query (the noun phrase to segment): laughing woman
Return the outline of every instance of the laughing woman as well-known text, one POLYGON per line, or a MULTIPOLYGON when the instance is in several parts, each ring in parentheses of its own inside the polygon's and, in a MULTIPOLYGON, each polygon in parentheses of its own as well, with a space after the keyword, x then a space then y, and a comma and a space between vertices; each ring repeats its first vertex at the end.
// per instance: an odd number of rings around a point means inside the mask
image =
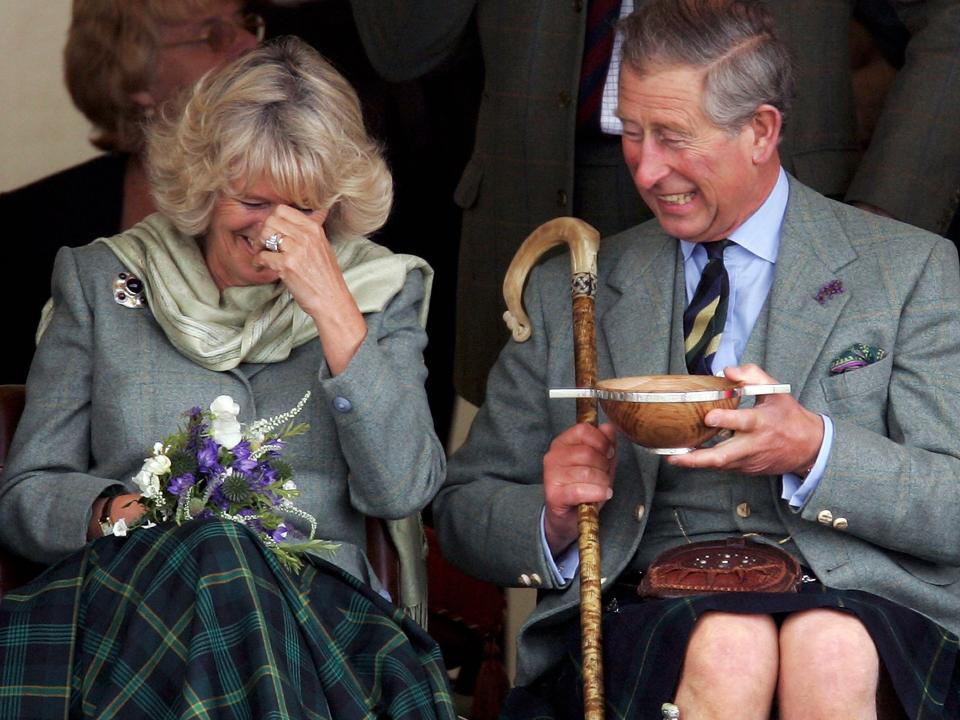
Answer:
POLYGON ((27 404, 0 486, 0 542, 19 554, 54 567, 0 604, 0 717, 104 717, 453 718, 439 653, 429 638, 373 590, 376 580, 365 559, 365 516, 399 519, 427 505, 444 478, 444 455, 434 434, 423 388, 426 372, 421 358, 430 271, 418 258, 394 255, 364 238, 384 223, 391 203, 391 179, 379 151, 364 131, 358 100, 346 81, 306 45, 291 38, 256 50, 202 81, 174 120, 157 122, 149 134, 148 168, 159 213, 119 235, 59 253, 54 271, 52 307, 27 385, 27 404), (319 520, 317 535, 338 543, 328 562, 310 557, 302 573, 288 573, 253 531, 235 522, 201 519, 134 529, 124 537, 102 536, 121 520, 134 526, 144 509, 134 480, 149 446, 176 431, 185 410, 227 394, 238 400, 243 421, 277 415, 295 406, 310 391, 300 416, 310 427, 286 445, 300 491, 296 506, 319 520))

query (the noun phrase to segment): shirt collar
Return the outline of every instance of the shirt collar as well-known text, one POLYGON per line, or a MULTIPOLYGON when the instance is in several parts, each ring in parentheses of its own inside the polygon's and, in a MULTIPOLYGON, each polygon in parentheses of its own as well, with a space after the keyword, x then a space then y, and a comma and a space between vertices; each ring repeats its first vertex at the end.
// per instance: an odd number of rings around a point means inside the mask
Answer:
MULTIPOLYGON (((729 236, 736 244, 770 263, 775 263, 778 254, 781 228, 789 194, 789 186, 785 172, 781 167, 774 187, 760 207, 729 236)), ((689 259, 699 243, 681 240, 681 247, 685 261, 689 259)))

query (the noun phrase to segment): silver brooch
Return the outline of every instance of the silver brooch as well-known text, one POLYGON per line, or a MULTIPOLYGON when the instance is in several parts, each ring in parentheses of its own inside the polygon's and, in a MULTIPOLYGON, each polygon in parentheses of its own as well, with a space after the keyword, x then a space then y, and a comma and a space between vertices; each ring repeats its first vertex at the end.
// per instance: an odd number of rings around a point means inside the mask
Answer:
POLYGON ((132 274, 125 272, 120 272, 114 281, 113 286, 114 300, 121 305, 130 308, 139 308, 145 306, 147 301, 144 292, 144 286, 142 281, 132 274))

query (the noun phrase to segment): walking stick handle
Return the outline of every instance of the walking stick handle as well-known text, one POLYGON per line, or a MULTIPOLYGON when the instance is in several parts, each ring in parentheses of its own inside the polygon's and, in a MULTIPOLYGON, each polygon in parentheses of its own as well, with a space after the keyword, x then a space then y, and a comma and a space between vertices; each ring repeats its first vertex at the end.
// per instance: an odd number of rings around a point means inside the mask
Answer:
MULTIPOLYGON (((516 342, 526 341, 532 335, 532 328, 522 303, 522 293, 529 272, 546 251, 561 244, 569 245, 571 261, 571 281, 576 387, 591 388, 595 386, 597 370, 595 332, 595 303, 599 233, 587 223, 573 217, 560 217, 542 224, 529 235, 515 254, 504 279, 503 292, 507 307, 504 318, 516 342)), ((581 504, 578 508, 580 571, 580 600, 584 709, 585 720, 602 720, 604 716, 601 610, 600 553, 598 507, 594 504, 581 504)), ((577 398, 577 421, 597 425, 597 401, 595 397, 577 398)))

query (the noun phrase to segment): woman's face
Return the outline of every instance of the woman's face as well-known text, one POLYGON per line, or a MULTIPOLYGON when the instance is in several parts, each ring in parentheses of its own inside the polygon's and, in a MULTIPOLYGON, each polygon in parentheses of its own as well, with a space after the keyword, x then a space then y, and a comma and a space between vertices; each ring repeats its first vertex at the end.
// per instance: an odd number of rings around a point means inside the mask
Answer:
POLYGON ((204 251, 207 266, 217 286, 221 291, 227 287, 265 284, 277 281, 277 274, 272 270, 263 267, 258 261, 259 254, 264 251, 263 236, 263 223, 279 204, 293 207, 322 228, 326 213, 301 207, 278 195, 268 181, 260 180, 252 185, 247 191, 236 197, 222 196, 214 207, 209 228, 205 238, 204 251))
POLYGON ((207 12, 189 20, 161 23, 156 68, 148 87, 144 91, 135 94, 134 99, 143 106, 159 106, 185 88, 191 86, 208 71, 225 65, 256 46, 258 40, 243 24, 243 10, 239 0, 218 0, 209 5, 207 12), (233 39, 224 47, 216 49, 206 40, 213 33, 233 39))

